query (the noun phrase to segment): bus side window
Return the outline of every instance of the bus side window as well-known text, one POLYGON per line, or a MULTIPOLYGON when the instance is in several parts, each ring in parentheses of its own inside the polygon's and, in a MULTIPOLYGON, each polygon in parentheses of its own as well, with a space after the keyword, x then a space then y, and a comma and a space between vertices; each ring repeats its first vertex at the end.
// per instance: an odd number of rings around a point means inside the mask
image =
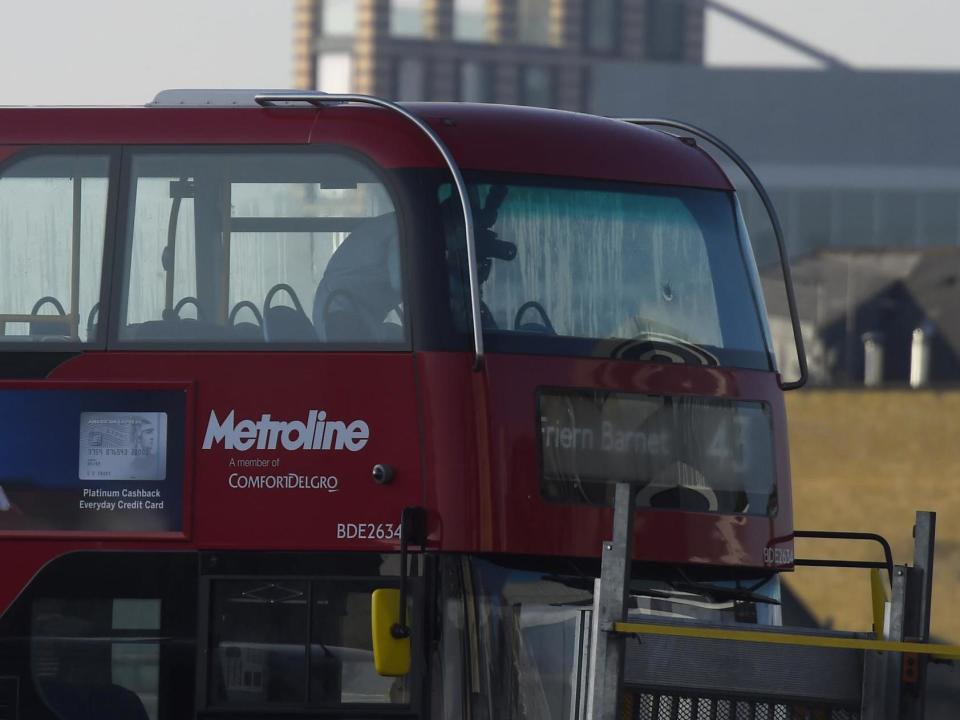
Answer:
POLYGON ((353 157, 334 152, 274 150, 250 147, 171 152, 135 151, 132 155, 122 303, 118 339, 125 344, 179 346, 262 346, 278 344, 320 346, 327 343, 392 345, 405 344, 399 258, 399 228, 392 198, 373 170, 353 157))
POLYGON ((195 683, 196 588, 197 554, 190 552, 123 552, 79 552, 60 556, 44 567, 0 620, 0 676, 18 681, 19 695, 11 717, 70 720, 174 720, 191 716, 195 683))
POLYGON ((109 157, 103 154, 83 153, 71 154, 56 152, 31 154, 21 159, 14 158, 0 173, 0 343, 37 343, 37 349, 55 350, 64 343, 90 343, 97 340, 101 278, 107 209, 109 157))

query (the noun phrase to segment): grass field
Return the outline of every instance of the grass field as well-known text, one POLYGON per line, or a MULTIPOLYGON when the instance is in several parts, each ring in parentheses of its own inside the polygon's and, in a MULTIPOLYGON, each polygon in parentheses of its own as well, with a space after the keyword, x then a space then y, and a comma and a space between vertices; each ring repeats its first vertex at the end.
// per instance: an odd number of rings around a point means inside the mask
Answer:
MULTIPOLYGON (((960 644, 960 615, 952 605, 960 595, 960 391, 915 391, 905 390, 805 390, 787 394, 796 529, 869 531, 881 533, 891 542, 896 563, 911 563, 913 551, 912 526, 916 509, 937 511, 937 533, 932 620, 932 633, 937 639, 960 644)), ((842 630, 868 630, 871 623, 868 571, 802 568, 786 578, 789 585, 823 624, 842 630)), ((797 557, 828 557, 858 559, 883 559, 878 546, 868 543, 797 540, 797 557)))

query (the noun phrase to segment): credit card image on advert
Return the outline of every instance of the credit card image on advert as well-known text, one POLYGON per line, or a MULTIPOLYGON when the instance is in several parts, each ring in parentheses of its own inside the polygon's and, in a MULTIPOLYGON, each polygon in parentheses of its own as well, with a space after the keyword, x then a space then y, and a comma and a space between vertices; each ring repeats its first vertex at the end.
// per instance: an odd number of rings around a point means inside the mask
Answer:
POLYGON ((153 481, 166 480, 167 433, 167 414, 163 412, 83 412, 80 417, 79 480, 122 481, 153 481))

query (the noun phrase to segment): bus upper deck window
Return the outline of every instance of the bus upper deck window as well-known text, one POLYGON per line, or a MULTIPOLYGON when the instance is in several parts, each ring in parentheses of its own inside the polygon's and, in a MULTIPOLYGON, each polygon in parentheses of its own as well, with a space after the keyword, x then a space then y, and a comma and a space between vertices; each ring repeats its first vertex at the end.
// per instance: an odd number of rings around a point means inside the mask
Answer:
POLYGON ((88 343, 97 340, 104 241, 106 228, 109 159, 107 155, 87 153, 68 154, 59 151, 48 153, 32 153, 22 158, 15 157, 0 173, 0 342, 35 344, 37 349, 61 349, 63 344, 88 343))
POLYGON ((125 267, 118 339, 123 343, 176 346, 338 346, 347 345, 404 346, 405 338, 399 252, 399 231, 394 205, 386 188, 370 168, 349 156, 327 152, 279 152, 246 148, 196 152, 143 151, 134 153, 131 165, 125 267))
MULTIPOLYGON (((466 173, 475 220, 482 321, 488 351, 552 354, 771 369, 770 349, 754 262, 739 234, 736 200, 730 193, 714 190, 488 173, 466 173)), ((450 274, 452 306, 462 332, 468 325, 467 280, 462 226, 452 211, 449 186, 441 186, 438 196, 446 225, 449 256, 455 260, 450 274)))

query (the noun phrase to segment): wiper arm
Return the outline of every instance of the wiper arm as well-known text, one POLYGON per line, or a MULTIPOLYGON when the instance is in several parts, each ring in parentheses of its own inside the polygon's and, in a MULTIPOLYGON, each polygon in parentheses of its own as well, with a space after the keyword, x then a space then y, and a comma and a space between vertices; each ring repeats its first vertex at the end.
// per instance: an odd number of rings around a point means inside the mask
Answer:
POLYGON ((689 591, 718 600, 734 600, 773 605, 781 605, 780 601, 755 592, 750 589, 721 587, 688 582, 673 585, 674 589, 689 591))
MULTIPOLYGON (((648 597, 656 599, 681 601, 688 598, 679 597, 677 593, 685 592, 717 602, 732 601, 747 601, 760 604, 781 605, 780 601, 755 592, 753 588, 731 588, 686 581, 670 583, 670 587, 676 592, 651 588, 630 588, 628 592, 632 596, 648 597)), ((576 589, 593 592, 593 578, 588 578, 552 575, 544 575, 543 579, 576 589)), ((586 606, 592 601, 583 601, 552 603, 557 606, 586 606)))

